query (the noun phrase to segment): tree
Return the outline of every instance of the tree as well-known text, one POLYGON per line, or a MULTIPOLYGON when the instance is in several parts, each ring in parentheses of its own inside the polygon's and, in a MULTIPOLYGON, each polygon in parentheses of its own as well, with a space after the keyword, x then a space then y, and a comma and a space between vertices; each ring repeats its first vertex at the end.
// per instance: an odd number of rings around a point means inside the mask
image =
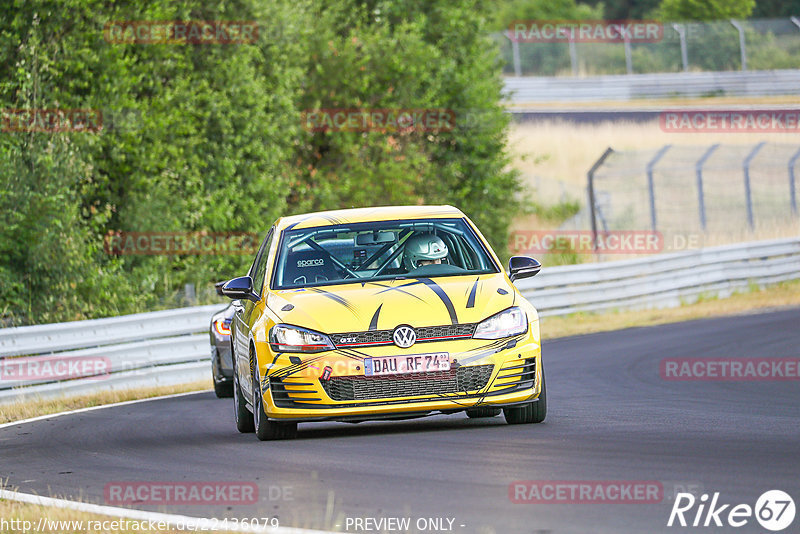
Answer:
POLYGON ((736 19, 747 19, 751 14, 756 4, 755 0, 662 0, 658 14, 660 19, 671 21, 688 21, 692 20, 705 21, 736 19))

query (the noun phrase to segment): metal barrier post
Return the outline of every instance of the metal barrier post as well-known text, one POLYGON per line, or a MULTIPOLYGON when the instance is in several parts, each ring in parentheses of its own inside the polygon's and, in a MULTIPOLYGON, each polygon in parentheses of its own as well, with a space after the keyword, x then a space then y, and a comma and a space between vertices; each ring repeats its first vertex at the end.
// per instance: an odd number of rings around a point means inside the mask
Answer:
POLYGON ((597 227, 595 202, 594 179, 594 175, 596 171, 605 161, 610 154, 614 152, 612 148, 608 147, 604 153, 600 157, 593 165, 587 174, 588 182, 588 189, 590 213, 592 230, 593 249, 597 250, 597 227))
POLYGON ((679 35, 681 54, 681 58, 684 73, 689 71, 688 56, 688 52, 687 47, 685 26, 680 24, 672 24, 672 26, 679 35))
POLYGON ((510 31, 507 31, 503 34, 510 40, 512 48, 512 55, 514 67, 515 76, 520 77, 522 74, 521 69, 521 65, 519 43, 516 39, 512 38, 512 35, 510 31))
POLYGON ((569 40, 569 50, 572 72, 574 77, 577 77, 579 73, 578 63, 577 48, 571 33, 569 40))
POLYGON ((747 71, 747 64, 746 47, 744 29, 738 21, 731 19, 730 22, 737 30, 739 34, 739 40, 741 59, 741 71, 747 71))
POLYGON ((651 227, 654 232, 657 230, 657 222, 655 202, 654 184, 653 171, 654 167, 669 149, 672 144, 667 144, 660 149, 654 157, 647 165, 647 172, 649 196, 651 216, 651 227))
MULTIPOLYGON (((790 158, 788 166, 789 174, 790 200, 792 212, 795 217, 798 213, 796 195, 795 176, 794 167, 796 162, 800 156, 800 149, 790 158)), ((800 26, 800 23, 797 24, 800 26)))
POLYGON ((745 193, 745 197, 747 210, 748 222, 751 229, 754 229, 754 220, 752 204, 751 186, 750 181, 749 168, 752 160, 765 144, 765 142, 761 142, 748 154, 743 163, 744 177, 745 193))
POLYGON ((698 195, 699 216, 702 228, 705 232, 707 223, 706 218, 703 185, 702 168, 706 161, 719 146, 719 144, 715 144, 711 146, 697 162, 695 166, 698 195))
POLYGON ((626 70, 628 74, 633 74, 632 55, 631 46, 629 37, 626 32, 624 35, 624 47, 626 63, 626 70))

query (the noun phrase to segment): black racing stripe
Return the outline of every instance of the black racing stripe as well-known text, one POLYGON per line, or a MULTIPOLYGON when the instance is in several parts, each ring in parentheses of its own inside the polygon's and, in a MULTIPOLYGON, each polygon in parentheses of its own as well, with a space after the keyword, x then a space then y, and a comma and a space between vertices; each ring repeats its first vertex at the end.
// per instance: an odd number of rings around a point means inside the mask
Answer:
POLYGON ((341 354, 351 359, 362 361, 366 358, 371 356, 364 353, 358 351, 354 349, 337 349, 336 352, 341 354))
POLYGON ((466 308, 473 308, 475 304, 476 295, 479 282, 480 278, 478 277, 472 287, 470 293, 466 306, 466 308))
POLYGON ((310 364, 315 363, 320 360, 324 358, 324 356, 316 356, 309 359, 303 361, 299 364, 295 364, 282 368, 270 375, 268 372, 268 376, 272 376, 279 378, 285 378, 290 376, 296 373, 306 369, 310 364))
POLYGON ((412 297, 420 301, 424 302, 424 300, 418 296, 411 293, 403 290, 402 288, 420 284, 423 282, 417 281, 413 281, 396 287, 390 286, 382 286, 387 288, 383 290, 378 292, 377 294, 381 294, 390 291, 398 291, 402 293, 412 297))
POLYGON ((451 319, 452 324, 458 324, 458 321, 456 312, 452 302, 444 290, 432 280, 427 278, 418 278, 419 281, 429 287, 441 300, 447 309, 451 319))
POLYGON ((316 287, 312 287, 307 289, 323 295, 346 307, 350 311, 355 315, 357 315, 357 311, 356 307, 352 305, 349 301, 342 297, 333 293, 324 290, 316 287))
POLYGON ((369 331, 373 331, 377 330, 377 326, 379 315, 382 307, 381 303, 376 310, 370 322, 369 328, 368 329, 369 331))

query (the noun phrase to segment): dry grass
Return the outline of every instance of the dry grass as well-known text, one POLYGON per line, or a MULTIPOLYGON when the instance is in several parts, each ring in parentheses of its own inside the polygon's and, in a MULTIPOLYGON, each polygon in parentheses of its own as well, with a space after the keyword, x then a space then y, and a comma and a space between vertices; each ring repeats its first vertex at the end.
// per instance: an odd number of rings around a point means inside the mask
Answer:
POLYGON ((187 392, 207 390, 211 387, 210 380, 171 386, 163 386, 150 388, 119 390, 105 391, 95 394, 49 399, 42 399, 4 404, 0 404, 0 423, 11 422, 43 415, 126 401, 187 392))
POLYGON ((709 317, 732 315, 800 305, 800 280, 775 285, 763 290, 737 294, 725 299, 702 299, 698 302, 677 308, 639 311, 627 311, 598 314, 579 313, 564 317, 541 317, 541 330, 543 338, 547 339, 628 328, 679 322, 709 317))
POLYGON ((584 201, 586 182, 586 173, 608 146, 620 151, 658 148, 666 144, 710 146, 715 143, 745 145, 753 145, 762 141, 777 143, 797 144, 797 133, 672 133, 661 131, 658 122, 641 123, 619 122, 582 125, 571 124, 561 121, 544 121, 544 122, 512 124, 509 135, 509 145, 514 158, 513 167, 521 171, 528 185, 536 188, 537 196, 545 203, 554 203, 560 199, 561 183, 574 198, 584 201))
MULTIPOLYGON (((609 122, 591 125, 578 125, 557 121, 545 121, 534 123, 512 124, 509 135, 509 145, 513 158, 512 166, 522 172, 522 180, 536 202, 543 205, 552 205, 567 200, 577 200, 584 207, 586 203, 587 171, 607 148, 611 147, 618 151, 655 149, 666 144, 708 146, 715 143, 750 146, 762 141, 783 144, 797 144, 797 134, 763 133, 669 133, 661 130, 658 122, 642 123, 609 122)), ((711 233, 699 236, 702 247, 756 240, 770 239, 800 235, 800 222, 769 224, 760 222, 755 231, 739 230, 711 233)), ((512 223, 512 230, 553 229, 558 224, 540 219, 534 215, 521 215, 512 223)), ((593 256, 586 256, 583 261, 594 261, 593 256)), ((672 107, 680 103, 670 101, 672 107)))

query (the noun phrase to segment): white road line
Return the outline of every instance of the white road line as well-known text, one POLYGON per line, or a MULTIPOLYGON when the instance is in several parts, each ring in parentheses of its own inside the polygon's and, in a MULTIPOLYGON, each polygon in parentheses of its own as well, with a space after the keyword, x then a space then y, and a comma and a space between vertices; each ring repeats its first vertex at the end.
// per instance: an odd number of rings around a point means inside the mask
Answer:
POLYGON ((209 389, 207 390, 202 390, 180 393, 145 398, 95 406, 77 409, 68 411, 52 413, 27 419, 0 424, 0 429, 17 425, 39 421, 50 419, 66 415, 69 415, 97 410, 107 408, 127 405, 144 402, 173 398, 212 391, 209 389))
POLYGON ((211 531, 248 532, 257 532, 271 534, 327 534, 331 531, 325 531, 286 527, 256 527, 238 524, 234 527, 218 528, 212 528, 212 525, 218 525, 221 520, 160 513, 124 508, 105 506, 52 498, 0 489, 0 500, 9 500, 44 506, 74 510, 81 512, 144 521, 164 522, 174 529, 180 526, 181 530, 196 531, 202 530, 211 531))

